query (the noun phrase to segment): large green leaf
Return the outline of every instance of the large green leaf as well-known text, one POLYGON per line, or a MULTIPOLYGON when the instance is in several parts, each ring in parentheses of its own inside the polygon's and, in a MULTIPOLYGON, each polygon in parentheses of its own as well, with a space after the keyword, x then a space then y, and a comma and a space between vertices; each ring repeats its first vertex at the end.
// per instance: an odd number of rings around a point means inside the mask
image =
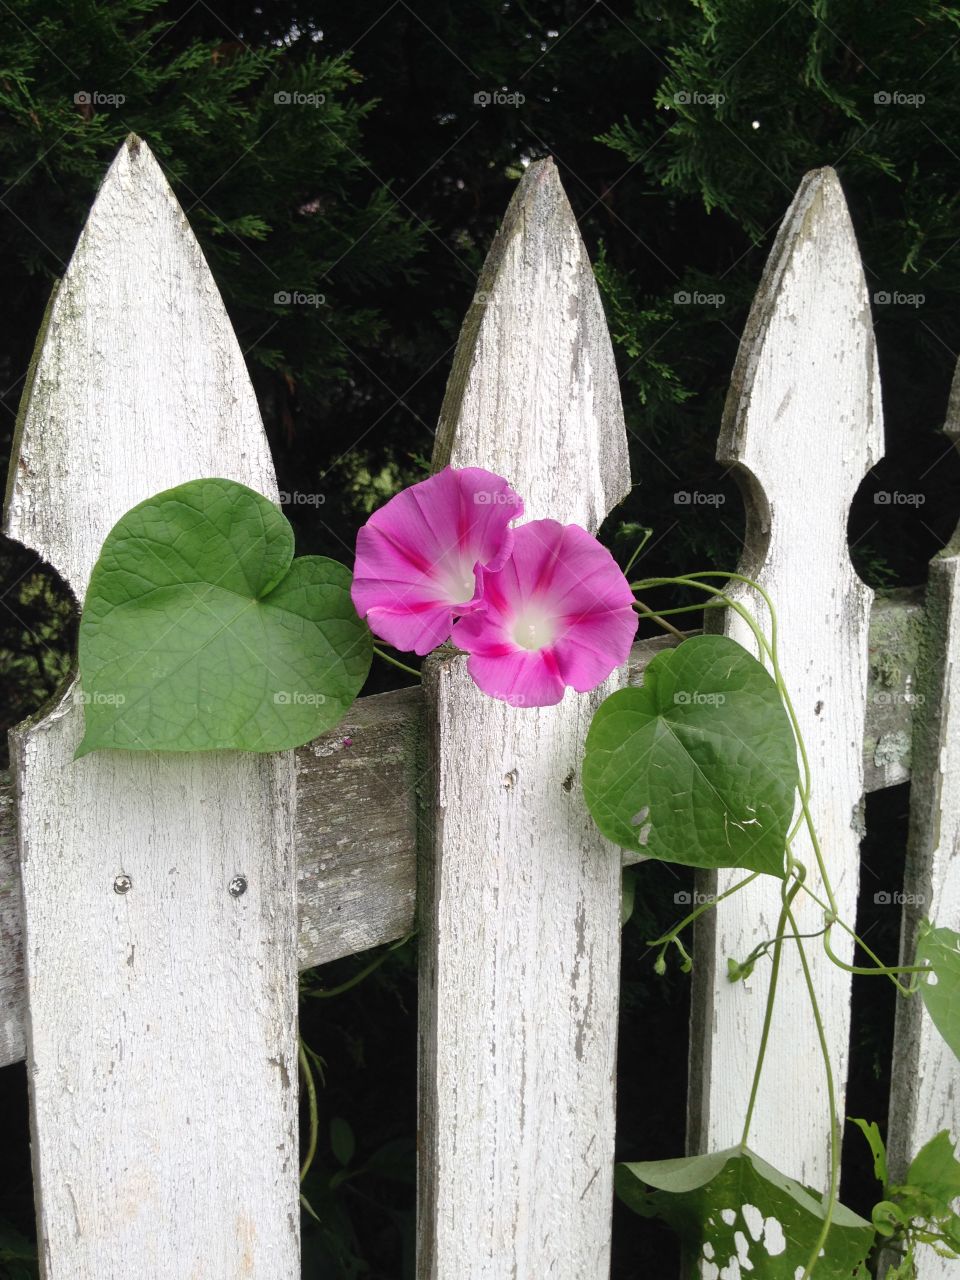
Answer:
MULTIPOLYGON (((713 1275, 747 1275, 752 1280, 782 1280, 802 1273, 824 1223, 824 1209, 819 1199, 742 1146, 706 1155, 616 1166, 616 1193, 637 1213, 666 1221, 681 1237, 685 1277, 699 1278, 701 1265, 713 1275)), ((860 1276, 869 1280, 865 1260, 875 1239, 872 1225, 840 1204, 835 1209, 824 1252, 815 1269, 816 1280, 847 1280, 860 1276)))
POLYGON ((110 531, 91 577, 80 626, 79 662, 86 731, 77 756, 102 747, 180 751, 227 749, 277 751, 300 745, 338 722, 364 682, 372 658, 372 637, 351 603, 349 570, 323 556, 294 559, 293 531, 276 506, 251 489, 229 480, 206 478, 165 491, 131 509, 110 531))
POLYGON ((955 1055, 960 1059, 960 935, 945 927, 938 928, 925 921, 920 926, 916 959, 917 964, 929 964, 933 971, 932 975, 923 977, 919 985, 920 994, 933 1022, 955 1055))
POLYGON ((798 775, 794 735, 775 684, 764 668, 736 642, 723 636, 705 635, 688 639, 675 649, 659 654, 647 667, 642 687, 619 690, 606 699, 595 713, 587 739, 582 781, 588 806, 601 831, 617 844, 660 859, 704 868, 735 867, 784 875, 786 837, 793 812, 798 775))
POLYGON ((907 1186, 921 1191, 942 1209, 947 1210, 953 1201, 960 1197, 960 1167, 949 1131, 943 1129, 925 1144, 913 1159, 906 1178, 907 1186))

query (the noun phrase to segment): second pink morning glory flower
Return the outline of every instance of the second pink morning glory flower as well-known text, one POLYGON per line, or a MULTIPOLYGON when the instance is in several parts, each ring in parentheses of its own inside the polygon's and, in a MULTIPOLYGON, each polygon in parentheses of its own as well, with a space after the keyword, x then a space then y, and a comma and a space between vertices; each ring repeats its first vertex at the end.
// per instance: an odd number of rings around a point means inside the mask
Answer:
POLYGON ((559 703, 568 685, 580 693, 594 689, 627 659, 637 628, 633 594, 613 555, 582 527, 537 519, 515 529, 511 553, 498 571, 479 570, 482 604, 454 625, 452 642, 469 653, 468 671, 478 686, 489 695, 521 706, 544 706, 559 703))
POLYGON ((375 634, 397 648, 423 655, 449 639, 454 617, 476 608, 480 600, 479 570, 498 571, 511 551, 513 535, 509 524, 523 513, 523 503, 505 479, 481 468, 448 468, 402 491, 372 515, 358 533, 352 595, 354 605, 375 634))

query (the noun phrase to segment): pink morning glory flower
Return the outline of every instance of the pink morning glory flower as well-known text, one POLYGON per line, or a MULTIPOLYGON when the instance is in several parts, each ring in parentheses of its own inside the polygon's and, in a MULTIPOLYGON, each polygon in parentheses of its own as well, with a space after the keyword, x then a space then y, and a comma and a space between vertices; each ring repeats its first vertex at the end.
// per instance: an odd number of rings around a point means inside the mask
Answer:
POLYGON ((352 594, 354 605, 376 635, 397 648, 423 655, 450 638, 454 616, 472 611, 480 603, 479 570, 497 571, 509 555, 514 537, 509 524, 523 513, 522 501, 503 478, 480 468, 447 469, 400 492, 371 516, 358 534, 352 594))
POLYGON ((612 555, 582 527, 545 519, 530 522, 515 529, 512 552, 499 571, 479 570, 482 605, 455 624, 452 641, 469 654, 467 669, 478 686, 489 695, 522 706, 545 706, 559 703, 567 685, 582 693, 593 689, 627 659, 637 628, 631 588, 612 555))

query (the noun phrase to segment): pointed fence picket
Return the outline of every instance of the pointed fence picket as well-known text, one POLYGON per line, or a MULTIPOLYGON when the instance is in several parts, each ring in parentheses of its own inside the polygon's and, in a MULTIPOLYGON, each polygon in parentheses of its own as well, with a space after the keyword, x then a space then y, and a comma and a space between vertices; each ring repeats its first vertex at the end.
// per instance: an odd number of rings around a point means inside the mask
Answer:
MULTIPOLYGON (((535 709, 493 701, 472 684, 462 656, 435 662, 426 691, 434 773, 431 828, 422 859, 420 999, 420 1274, 433 1280, 496 1280, 513 1275, 586 1276, 608 1270, 619 962, 621 855, 594 829, 579 787, 579 768, 592 712, 624 676, 616 674, 588 698, 569 694, 557 707, 535 709)), ((532 163, 517 189, 480 278, 477 300, 466 317, 441 415, 433 465, 478 466, 506 476, 524 499, 524 519, 550 518, 595 529, 629 489, 626 438, 613 353, 590 264, 552 160, 532 163)))
MULTIPOLYGON (((810 805, 841 920, 856 921, 870 590, 856 577, 848 555, 846 529, 849 506, 865 473, 882 452, 879 382, 866 287, 857 246, 838 181, 830 169, 806 176, 777 237, 746 326, 735 367, 717 454, 742 479, 747 511, 747 536, 739 572, 763 586, 777 611, 780 663, 806 745, 814 780, 810 805)), ((757 923, 772 938, 780 908, 779 886, 763 876, 702 919, 697 945, 688 1141, 693 1150, 724 1149, 741 1140, 755 1058, 742 1047, 760 1043, 770 965, 760 965, 742 982, 727 981, 727 957, 743 960, 760 940, 757 923)), ((783 953, 770 1045, 749 1142, 757 1153, 806 1185, 827 1185, 830 1119, 818 1034, 797 952, 792 946, 783 953)), ((807 943, 808 958, 823 1012, 824 1031, 837 1084, 837 1109, 842 1116, 850 1021, 850 975, 832 963, 818 944, 807 943)), ((793 843, 794 854, 807 869, 807 885, 826 900, 811 843, 802 827, 793 843)), ((801 894, 794 907, 801 935, 822 928, 823 910, 801 894)), ((749 607, 769 634, 770 618, 762 599, 751 589, 740 586, 730 594, 749 607)), ((726 631, 753 651, 755 642, 742 618, 730 613, 726 631)), ((831 941, 836 955, 850 964, 852 940, 837 927, 831 941)), ((723 872, 712 887, 721 893, 743 877, 740 872, 723 872)), ((748 813, 730 814, 730 821, 750 822, 748 813)))
MULTIPOLYGON (((624 679, 636 683, 668 638, 636 644, 629 666, 595 693, 537 711, 488 701, 473 688, 457 655, 432 660, 424 689, 361 699, 335 731, 280 757, 96 753, 72 762, 82 718, 72 690, 12 735, 14 786, 0 780, 0 1064, 28 1057, 36 1191, 44 1275, 65 1280, 142 1276, 291 1280, 298 1272, 296 970, 385 942, 421 927, 418 1276, 423 1280, 600 1280, 609 1273, 621 860, 588 821, 578 771, 592 708, 624 679)), ((926 603, 898 595, 874 602, 848 562, 845 519, 855 488, 882 448, 876 361, 860 259, 836 176, 826 169, 804 179, 775 245, 741 344, 719 450, 744 483, 749 524, 741 571, 760 579, 779 608, 781 663, 811 755, 814 814, 842 916, 855 919, 862 793, 912 776, 911 859, 905 884, 941 924, 958 927, 955 652, 960 634, 956 547, 933 563, 926 603)), ((276 499, 275 477, 242 356, 199 248, 146 145, 130 139, 109 172, 46 319, 25 394, 7 497, 6 530, 56 566, 79 599, 104 536, 123 511, 161 488, 202 475, 228 475, 276 499)), ((526 519, 547 516, 596 528, 630 485, 613 353, 588 259, 552 162, 527 169, 492 248, 460 336, 433 459, 505 473, 526 501, 526 519)), ((775 927, 779 895, 757 884, 703 919, 696 937, 688 1141, 692 1150, 738 1141, 766 988, 763 965, 746 984, 725 982, 726 956, 742 957, 775 927)), ((790 964, 750 1145, 788 1174, 825 1187, 829 1122, 820 1057, 800 972, 790 964)), ((960 1079, 917 1002, 901 1007, 889 1132, 894 1171, 939 1127, 960 1135, 960 1079)), ((842 1114, 849 1033, 849 979, 809 943, 842 1114)), ((943 1280, 950 1266, 930 1254, 921 1260, 920 1280, 943 1280)), ((910 955, 918 912, 904 914, 904 954, 910 955)), ((799 835, 794 849, 817 883, 811 849, 799 835)), ((800 918, 803 931, 821 926, 816 908, 800 918)), ((846 960, 851 946, 838 929, 833 947, 846 960)), ((753 645, 735 617, 728 632, 753 645)))
MULTIPOLYGON (((73 684, 45 716, 14 731, 11 744, 18 805, 32 1139, 42 1266, 48 1280, 171 1275, 217 1280, 283 1280, 298 1274, 299 1222, 296 1133, 297 991, 292 755, 97 753, 73 761, 84 720, 73 684), (240 875, 247 891, 232 897, 228 886, 240 875)), ((225 475, 277 498, 274 473, 251 384, 218 292, 179 207, 146 145, 133 140, 122 148, 102 187, 49 312, 19 428, 5 530, 51 562, 80 600, 109 528, 127 509, 159 490, 200 476, 225 475)))

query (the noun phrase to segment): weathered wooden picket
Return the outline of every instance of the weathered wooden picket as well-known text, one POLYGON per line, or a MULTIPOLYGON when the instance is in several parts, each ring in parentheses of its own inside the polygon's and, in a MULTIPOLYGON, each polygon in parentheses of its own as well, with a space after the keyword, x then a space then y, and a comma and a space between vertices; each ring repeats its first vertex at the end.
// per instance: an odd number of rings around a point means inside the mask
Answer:
MULTIPOLYGON (((592 708, 617 684, 636 680, 669 639, 637 643, 629 667, 593 694, 534 711, 484 699, 456 656, 430 662, 424 688, 361 699, 334 733, 279 757, 97 753, 71 761, 82 718, 73 690, 12 734, 13 783, 0 790, 0 1065, 27 1057, 43 1273, 52 1280, 134 1277, 290 1280, 299 1273, 296 1026, 298 970, 420 931, 419 1275, 425 1280, 598 1280, 609 1272, 622 854, 596 833, 583 804, 578 769, 592 708)), ((857 484, 882 451, 879 387, 866 283, 837 177, 824 169, 806 177, 781 229, 743 337, 719 450, 742 478, 749 523, 742 570, 760 580, 779 604, 783 667, 811 753, 816 818, 844 917, 855 918, 863 794, 912 776, 913 801, 907 888, 925 904, 902 915, 905 951, 921 914, 960 927, 960 724, 951 686, 960 633, 959 546, 934 562, 926 602, 902 593, 879 601, 854 575, 846 548, 846 515, 857 484)), ((131 138, 112 165, 46 319, 24 398, 7 499, 5 531, 53 563, 80 599, 105 534, 126 509, 158 490, 203 475, 228 476, 277 498, 274 473, 244 361, 199 248, 147 145, 131 138)), ((586 252, 551 160, 527 168, 490 253, 460 338, 437 436, 435 462, 485 466, 510 478, 531 517, 551 516, 595 529, 630 487, 627 446, 612 348, 586 252)), ((776 890, 759 884, 704 918, 696 940, 688 1146, 730 1146, 739 1136, 768 977, 764 965, 740 985, 725 982, 725 957, 750 951, 759 917, 772 933, 776 890)), ((800 971, 786 953, 778 1026, 751 1145, 806 1184, 825 1185, 829 1125, 820 1058, 800 971)), ((917 1001, 902 1005, 889 1127, 895 1168, 940 1127, 960 1135, 960 1075, 917 1001)), ((816 957, 837 1078, 845 1079, 850 1019, 849 975, 816 957)), ((927 1255, 922 1280, 947 1276, 950 1264, 927 1255)), ((960 436, 960 390, 951 405, 949 431, 960 436)))

